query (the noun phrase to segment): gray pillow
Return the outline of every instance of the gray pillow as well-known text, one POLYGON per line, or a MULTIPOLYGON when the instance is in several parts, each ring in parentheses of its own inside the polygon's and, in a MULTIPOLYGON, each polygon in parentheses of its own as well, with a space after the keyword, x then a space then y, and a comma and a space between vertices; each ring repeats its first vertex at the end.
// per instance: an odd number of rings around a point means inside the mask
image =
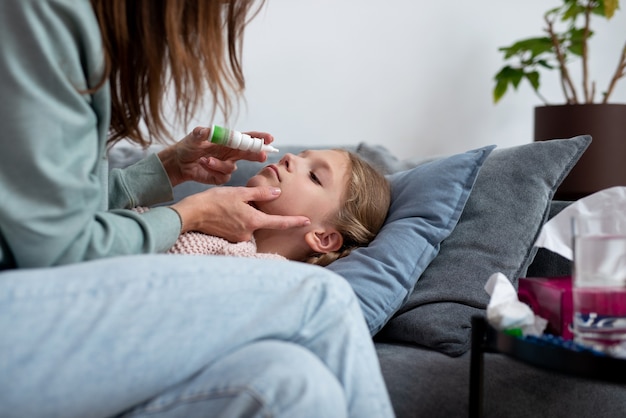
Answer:
MULTIPOLYGON (((389 175, 392 192, 388 216, 381 230, 369 246, 356 249, 346 257, 337 260, 327 267, 343 276, 350 283, 358 298, 371 334, 378 332, 407 299, 420 275, 438 253, 441 241, 448 237, 459 220, 483 162, 495 147, 490 146, 419 165, 412 169, 389 175)), ((376 164, 390 166, 380 159, 376 164)), ((386 154, 377 152, 380 157, 386 154)))
POLYGON ((584 135, 568 139, 544 141, 493 151, 483 165, 459 222, 450 236, 442 242, 439 253, 419 279, 407 302, 378 334, 378 338, 421 345, 452 356, 461 355, 470 348, 471 316, 483 314, 489 298, 483 287, 491 274, 501 271, 517 287, 518 277, 523 277, 536 251, 533 245, 540 230, 546 219, 554 192, 591 142, 591 136, 584 135))

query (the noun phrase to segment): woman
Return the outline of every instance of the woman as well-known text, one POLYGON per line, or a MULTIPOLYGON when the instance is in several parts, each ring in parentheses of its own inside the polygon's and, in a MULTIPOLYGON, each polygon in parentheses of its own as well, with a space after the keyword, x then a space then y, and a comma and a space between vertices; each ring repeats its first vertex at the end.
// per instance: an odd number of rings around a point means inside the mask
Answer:
MULTIPOLYGON (((208 128, 198 127, 181 141, 125 170, 114 170, 107 176, 106 148, 124 137, 145 146, 155 138, 168 137, 161 112, 165 85, 173 87, 178 113, 185 121, 197 109, 205 86, 212 94, 214 107, 228 114, 244 86, 240 62, 240 43, 245 24, 256 11, 252 1, 114 0, 6 0, 0 3, 0 77, 2 138, 0 160, 0 308, 0 410, 3 416, 53 417, 133 415, 170 416, 392 416, 392 412, 371 340, 354 295, 342 279, 320 268, 297 263, 222 257, 182 257, 157 254, 172 246, 181 231, 195 230, 237 241, 248 239, 256 229, 301 227, 309 222, 305 217, 269 216, 249 206, 248 201, 271 201, 281 192, 274 187, 233 188, 217 187, 185 199, 172 207, 160 207, 142 215, 127 208, 170 200, 172 186, 190 180, 219 184, 227 181, 238 159, 263 159, 267 156, 228 150, 207 143, 208 128)), ((270 143, 270 134, 253 133, 270 143)))

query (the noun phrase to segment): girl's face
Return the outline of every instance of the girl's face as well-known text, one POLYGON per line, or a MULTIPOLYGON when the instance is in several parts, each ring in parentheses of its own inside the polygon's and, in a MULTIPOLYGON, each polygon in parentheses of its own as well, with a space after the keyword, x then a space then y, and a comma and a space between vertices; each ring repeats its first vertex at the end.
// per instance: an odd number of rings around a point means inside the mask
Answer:
POLYGON ((308 150, 297 155, 287 154, 276 164, 267 165, 248 181, 247 186, 274 186, 281 189, 281 195, 273 201, 255 202, 256 207, 265 213, 279 215, 300 215, 307 216, 313 225, 324 222, 329 216, 339 210, 339 206, 346 187, 348 177, 349 159, 345 152, 334 150, 308 150))

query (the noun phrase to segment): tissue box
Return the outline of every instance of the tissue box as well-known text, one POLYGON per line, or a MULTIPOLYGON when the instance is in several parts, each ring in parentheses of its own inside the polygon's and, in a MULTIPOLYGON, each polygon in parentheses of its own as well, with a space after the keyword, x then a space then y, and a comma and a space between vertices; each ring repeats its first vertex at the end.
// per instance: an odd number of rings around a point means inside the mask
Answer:
POLYGON ((570 327, 573 317, 572 279, 569 275, 565 277, 539 277, 519 278, 518 295, 519 300, 529 305, 535 314, 549 321, 545 332, 561 336, 565 339, 571 340, 573 337, 570 327))

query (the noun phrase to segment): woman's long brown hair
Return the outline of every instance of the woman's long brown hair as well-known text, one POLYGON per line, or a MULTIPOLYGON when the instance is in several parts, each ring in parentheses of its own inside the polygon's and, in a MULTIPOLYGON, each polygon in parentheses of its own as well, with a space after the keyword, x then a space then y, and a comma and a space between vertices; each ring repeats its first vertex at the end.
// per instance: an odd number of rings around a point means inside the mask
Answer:
POLYGON ((219 109, 227 120, 245 87, 241 61, 241 52, 244 28, 262 7, 264 0, 260 0, 257 9, 251 10, 255 0, 91 0, 101 28, 105 53, 105 74, 102 82, 110 81, 112 100, 112 116, 108 141, 110 145, 125 138, 145 147, 157 140, 172 139, 167 130, 163 106, 166 92, 172 88, 176 118, 187 124, 209 91, 212 99, 211 120, 219 109), (147 135, 140 128, 143 121, 147 135))

